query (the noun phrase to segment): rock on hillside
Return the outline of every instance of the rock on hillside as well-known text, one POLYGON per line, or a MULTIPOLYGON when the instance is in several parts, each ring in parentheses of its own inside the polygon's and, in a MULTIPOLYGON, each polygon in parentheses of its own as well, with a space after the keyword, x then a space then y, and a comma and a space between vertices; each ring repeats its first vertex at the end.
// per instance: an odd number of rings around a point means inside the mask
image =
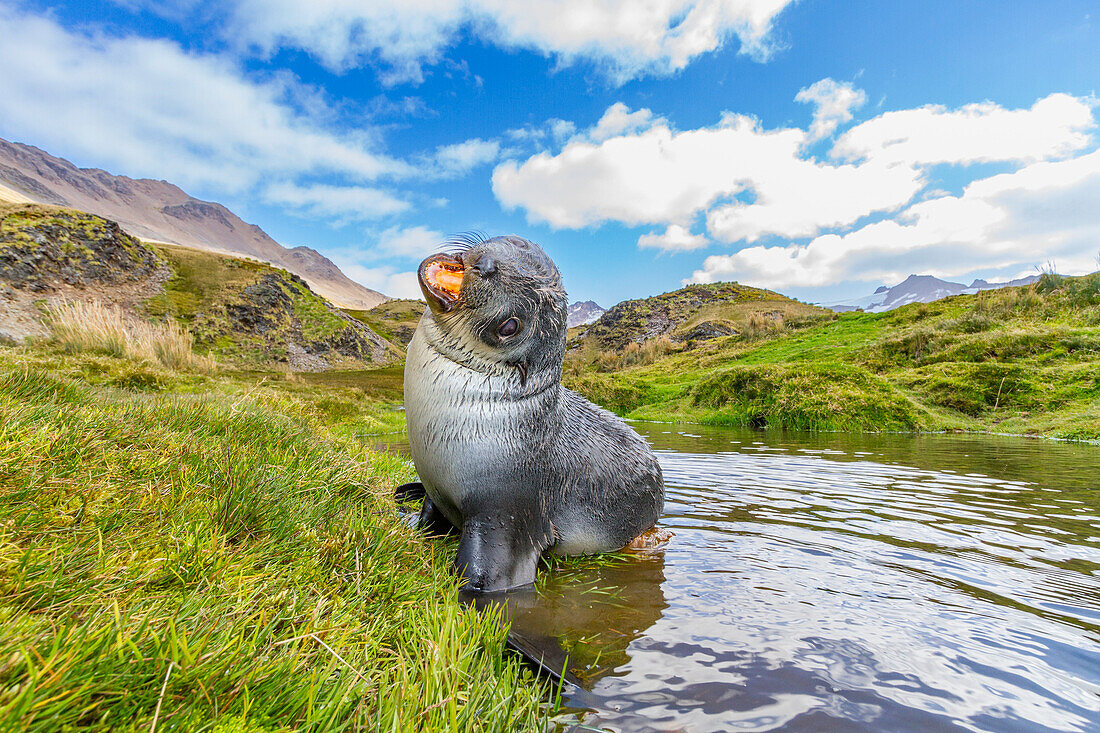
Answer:
POLYGON ((747 320, 753 317, 774 320, 818 317, 826 311, 798 302, 774 292, 731 283, 691 285, 676 291, 644 299, 624 301, 607 310, 599 319, 585 330, 582 338, 604 349, 621 349, 631 343, 641 343, 665 335, 679 341, 701 341, 740 333, 746 326, 747 320))
POLYGON ((46 293, 59 284, 74 286, 115 285, 147 278, 164 265, 154 252, 133 237, 123 232, 117 223, 76 211, 57 208, 24 205, 0 207, 0 279, 12 288, 46 293))
POLYGON ((398 357, 396 350, 375 332, 317 295, 301 277, 265 264, 173 245, 155 245, 173 270, 161 293, 148 299, 143 307, 152 316, 172 316, 188 326, 198 347, 217 355, 219 359, 245 366, 267 366, 280 362, 295 371, 320 371, 335 367, 353 368, 389 362, 398 357))
POLYGON ((169 182, 112 175, 102 170, 81 168, 32 146, 0 140, 0 200, 61 205, 93 213, 118 222, 125 231, 140 238, 255 258, 276 265, 305 279, 314 291, 340 306, 348 308, 371 308, 387 297, 350 280, 329 260, 309 247, 284 248, 257 226, 246 223, 221 204, 197 200, 169 182))
POLYGON ((302 278, 269 265, 184 247, 143 243, 122 231, 118 224, 90 214, 57 207, 34 205, 0 205, 0 333, 11 339, 46 335, 37 301, 56 302, 67 299, 94 300, 120 306, 130 318, 176 318, 192 331, 198 349, 217 355, 220 361, 260 367, 283 363, 296 370, 314 371, 336 366, 358 366, 388 362, 397 356, 395 350, 382 338, 314 293, 302 278))

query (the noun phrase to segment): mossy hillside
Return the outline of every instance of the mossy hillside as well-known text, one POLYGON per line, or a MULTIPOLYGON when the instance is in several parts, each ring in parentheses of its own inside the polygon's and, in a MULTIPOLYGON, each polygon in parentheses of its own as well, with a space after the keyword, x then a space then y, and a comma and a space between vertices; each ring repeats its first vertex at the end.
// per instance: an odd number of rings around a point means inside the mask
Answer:
POLYGON ((0 280, 20 289, 44 292, 59 283, 74 286, 113 284, 144 279, 163 266, 155 252, 121 230, 115 222, 71 209, 43 205, 0 204, 0 280))
POLYGON ((636 418, 845 430, 940 429, 988 430, 1082 439, 1100 439, 1100 275, 1077 278, 1046 276, 1031 286, 958 296, 927 304, 915 304, 881 314, 848 313, 799 328, 719 338, 662 357, 650 364, 604 373, 585 367, 584 361, 568 364, 566 383, 621 414, 636 418))
POLYGON ((0 601, 0 728, 16 730, 150 729, 156 717, 158 730, 511 730, 541 728, 541 691, 502 649, 504 630, 498 618, 458 604, 449 564, 453 546, 426 541, 404 526, 392 505, 392 485, 412 478, 408 462, 369 451, 365 433, 394 427, 401 414, 349 388, 315 388, 283 375, 182 375, 124 359, 59 353, 47 348, 0 347, 0 601))
POLYGON ((716 334, 742 333, 749 329, 749 322, 752 316, 771 321, 809 319, 829 316, 824 310, 798 302, 774 292, 733 283, 693 285, 668 293, 644 299, 625 301, 609 309, 593 324, 577 332, 582 338, 573 342, 574 348, 592 345, 600 349, 621 349, 632 343, 640 343, 667 335, 676 341, 706 340, 716 334))
POLYGON ((177 246, 157 245, 173 271, 163 292, 149 299, 144 306, 152 316, 171 316, 183 321, 193 333, 199 349, 242 366, 263 366, 294 361, 296 349, 324 360, 328 366, 360 367, 366 364, 383 364, 399 357, 395 349, 367 327, 335 308, 311 291, 306 283, 296 276, 262 263, 177 246))
POLYGON ((402 348, 407 347, 426 306, 423 300, 405 299, 390 299, 369 310, 346 310, 347 314, 361 321, 392 343, 402 348))

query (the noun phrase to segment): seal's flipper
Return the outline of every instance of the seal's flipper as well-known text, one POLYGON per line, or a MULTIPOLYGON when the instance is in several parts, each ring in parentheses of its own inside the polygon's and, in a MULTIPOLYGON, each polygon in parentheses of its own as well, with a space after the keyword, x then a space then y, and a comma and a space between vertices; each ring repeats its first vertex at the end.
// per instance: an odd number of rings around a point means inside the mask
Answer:
POLYGON ((552 534, 548 525, 542 530, 536 518, 525 520, 513 517, 504 522, 500 516, 474 517, 465 519, 454 568, 464 581, 462 589, 479 592, 501 591, 530 584, 535 581, 538 561, 543 551, 552 542, 552 534))
POLYGON ((505 643, 506 647, 517 653, 539 672, 549 677, 555 682, 561 682, 579 688, 582 683, 568 670, 568 656, 555 637, 520 630, 514 626, 509 630, 505 643))
POLYGON ((394 493, 395 501, 399 503, 412 502, 424 498, 426 494, 425 488, 421 482, 411 482, 399 486, 394 489, 394 493))
POLYGON ((430 497, 425 494, 422 508, 417 523, 417 527, 422 530, 431 535, 438 535, 443 536, 448 535, 454 531, 455 527, 445 515, 435 506, 430 497))

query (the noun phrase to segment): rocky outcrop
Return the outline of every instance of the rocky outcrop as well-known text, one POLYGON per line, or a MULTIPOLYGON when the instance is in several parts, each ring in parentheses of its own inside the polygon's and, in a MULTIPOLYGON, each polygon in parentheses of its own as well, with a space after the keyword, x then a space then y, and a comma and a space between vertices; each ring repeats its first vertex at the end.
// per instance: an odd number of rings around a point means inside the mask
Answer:
POLYGON ((273 271, 262 275, 258 281, 245 287, 224 306, 224 318, 217 307, 202 317, 197 329, 202 340, 214 344, 222 337, 230 334, 250 336, 268 349, 276 361, 299 361, 309 372, 329 367, 332 362, 347 359, 375 363, 385 361, 388 355, 386 342, 363 324, 318 298, 301 278, 288 273, 273 271), (301 355, 308 355, 315 358, 305 359, 301 355))
POLYGON ((601 348, 621 349, 629 343, 642 343, 650 339, 670 334, 684 324, 703 307, 712 303, 741 301, 749 299, 783 298, 777 294, 733 283, 720 283, 711 285, 691 285, 676 291, 644 299, 625 301, 614 306, 604 313, 585 333, 586 338, 595 339, 601 348))
POLYGON ((0 280, 17 289, 44 292, 54 289, 60 284, 81 287, 97 286, 131 282, 147 278, 164 265, 151 249, 121 230, 117 223, 73 210, 27 205, 0 207, 0 280))
POLYGON ((685 332, 675 336, 674 340, 682 342, 705 341, 737 334, 737 330, 726 324, 713 321, 704 321, 691 328, 685 332))
POLYGON ((356 367, 387 362, 398 356, 395 349, 367 326, 338 309, 314 292, 302 277, 267 265, 197 250, 146 244, 125 233, 117 223, 75 210, 31 204, 0 205, 0 337, 11 340, 48 335, 39 305, 41 301, 92 300, 120 307, 129 319, 173 317, 192 332, 198 349, 214 354, 221 362, 259 368, 284 363, 292 369, 314 371, 338 366, 356 367))

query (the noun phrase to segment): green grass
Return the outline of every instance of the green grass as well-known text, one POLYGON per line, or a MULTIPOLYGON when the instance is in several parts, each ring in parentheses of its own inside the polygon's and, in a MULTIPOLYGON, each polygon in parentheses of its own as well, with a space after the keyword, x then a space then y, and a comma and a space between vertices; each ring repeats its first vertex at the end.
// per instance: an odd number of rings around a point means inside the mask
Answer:
POLYGON ((548 712, 541 687, 502 648, 505 630, 498 616, 473 611, 456 600, 449 544, 428 542, 403 526, 390 495, 393 484, 413 477, 407 461, 369 451, 370 433, 398 429, 402 415, 361 385, 314 387, 291 374, 180 374, 140 362, 93 354, 71 355, 42 347, 0 347, 0 647, 0 730, 116 730, 163 730, 504 730, 540 728, 548 712))
POLYGON ((363 323, 393 344, 403 349, 407 346, 426 306, 422 300, 402 299, 390 299, 368 310, 344 310, 347 314, 363 323))
MULTIPOLYGON (((326 360, 343 368, 362 368, 370 363, 369 354, 360 359, 338 353, 335 348, 338 343, 357 340, 352 324, 294 276, 264 263, 174 245, 158 244, 154 247, 172 269, 163 291, 146 300, 144 307, 148 315, 156 317, 170 316, 185 324, 194 337, 197 349, 243 368, 270 368, 274 363, 287 362, 290 342, 303 346, 320 344, 326 360)), ((383 364, 400 357, 399 348, 386 349, 383 364)))
POLYGON ((566 383, 591 399, 623 415, 639 419, 827 430, 978 430, 1100 440, 1100 273, 1077 278, 1048 275, 1032 286, 958 296, 927 304, 915 304, 882 314, 847 313, 835 318, 753 335, 745 334, 706 341, 639 366, 601 373, 604 364, 624 364, 624 358, 593 355, 591 342, 567 360, 566 383))
POLYGON ((232 257, 181 246, 158 243, 154 247, 170 264, 172 272, 163 292, 149 299, 146 304, 147 310, 154 315, 169 315, 189 321, 202 311, 220 303, 227 290, 238 290, 257 281, 263 273, 274 270, 269 266, 255 261, 232 257))

